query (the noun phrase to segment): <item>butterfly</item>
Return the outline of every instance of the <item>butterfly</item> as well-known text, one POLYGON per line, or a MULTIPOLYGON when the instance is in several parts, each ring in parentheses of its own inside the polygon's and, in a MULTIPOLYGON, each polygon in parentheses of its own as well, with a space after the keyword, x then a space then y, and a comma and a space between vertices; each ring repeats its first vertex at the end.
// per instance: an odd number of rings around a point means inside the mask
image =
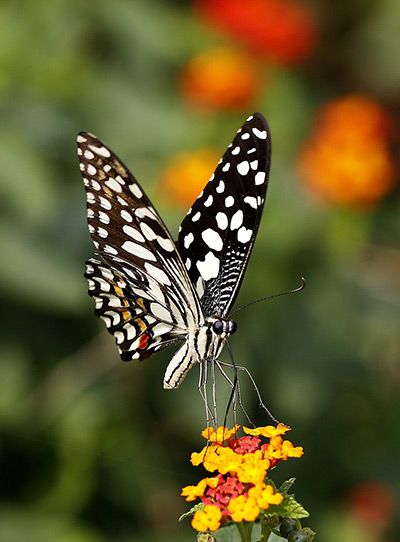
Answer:
POLYGON ((87 260, 85 276, 89 285, 89 295, 95 300, 95 312, 104 322, 109 332, 114 336, 122 361, 142 360, 167 347, 183 342, 168 364, 163 381, 164 388, 171 389, 179 386, 193 365, 216 361, 230 335, 236 331, 236 324, 229 315, 241 285, 261 219, 268 181, 271 151, 271 137, 265 118, 259 113, 255 113, 244 122, 218 164, 217 168, 183 220, 175 243, 162 220, 134 176, 117 156, 93 134, 82 132, 77 137, 78 153, 87 199, 88 228, 96 250, 96 257, 87 260))

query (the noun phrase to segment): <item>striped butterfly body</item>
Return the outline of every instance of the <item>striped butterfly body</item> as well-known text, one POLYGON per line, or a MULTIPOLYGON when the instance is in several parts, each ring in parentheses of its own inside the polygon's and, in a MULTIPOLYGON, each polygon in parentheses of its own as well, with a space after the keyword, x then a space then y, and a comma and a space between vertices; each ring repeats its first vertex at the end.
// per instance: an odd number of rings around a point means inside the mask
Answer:
POLYGON ((116 155, 92 134, 82 132, 77 138, 80 167, 86 189, 88 228, 96 250, 96 257, 88 260, 85 275, 89 284, 89 294, 95 299, 95 312, 104 321, 109 332, 114 335, 122 360, 144 359, 156 352, 178 342, 184 341, 167 366, 163 387, 169 389, 178 387, 191 367, 198 363, 203 364, 217 359, 227 339, 236 329, 236 324, 228 316, 238 293, 259 226, 267 187, 271 147, 268 127, 263 116, 256 112, 243 125, 224 154, 211 178, 183 220, 176 244, 163 222, 133 175, 116 155))

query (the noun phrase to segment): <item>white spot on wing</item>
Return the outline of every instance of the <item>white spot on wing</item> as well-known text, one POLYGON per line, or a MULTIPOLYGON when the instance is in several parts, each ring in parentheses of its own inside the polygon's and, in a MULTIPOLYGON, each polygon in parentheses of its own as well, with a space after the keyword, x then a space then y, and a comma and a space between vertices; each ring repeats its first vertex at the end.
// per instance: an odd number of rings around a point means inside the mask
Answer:
POLYGON ((170 285, 171 283, 169 278, 165 272, 161 269, 153 265, 146 262, 144 266, 149 275, 157 281, 160 282, 165 285, 170 285))
POLYGON ((107 210, 111 210, 112 208, 112 206, 110 202, 105 198, 101 196, 100 197, 100 206, 107 210))
POLYGON ((216 189, 217 193, 223 193, 225 189, 225 184, 223 180, 220 180, 220 181, 216 189))
POLYGON ((149 218, 153 220, 155 220, 155 216, 153 211, 150 208, 146 207, 140 207, 142 208, 137 208, 135 211, 135 213, 138 218, 143 218, 147 216, 149 218))
POLYGON ((259 130, 259 129, 255 127, 251 129, 253 133, 257 138, 265 140, 267 138, 267 134, 266 130, 259 130))
POLYGON ((237 170, 240 175, 245 175, 249 172, 250 166, 248 161, 243 161, 237 165, 237 170))
POLYGON ((125 336, 123 332, 121 331, 115 331, 113 334, 116 340, 117 344, 120 344, 124 342, 125 336))
POLYGON ((192 222, 195 222, 199 220, 200 219, 201 213, 198 211, 192 218, 192 222))
POLYGON ((266 174, 266 173, 261 171, 257 173, 255 177, 255 183, 256 185, 260 185, 264 183, 265 182, 266 174))
POLYGON ((136 257, 147 260, 152 261, 156 261, 154 254, 145 247, 131 241, 125 241, 122 245, 122 249, 136 257))
POLYGON ((228 219, 226 214, 221 212, 218 212, 216 216, 216 219, 218 227, 222 230, 224 230, 227 228, 228 224, 228 219))
POLYGON ((246 229, 243 225, 238 231, 237 238, 238 236, 238 241, 242 243, 247 243, 250 241, 252 234, 252 230, 250 229, 246 229))
POLYGON ((200 276, 197 281, 196 286, 196 290, 200 299, 203 295, 205 290, 205 285, 204 281, 201 276, 200 276))
POLYGON ((157 234, 152 230, 152 228, 145 223, 141 221, 140 226, 140 227, 143 233, 147 240, 152 241, 156 239, 157 238, 157 234))
POLYGON ((210 248, 217 251, 221 251, 223 247, 223 242, 221 237, 218 232, 210 228, 209 228, 204 231, 201 234, 204 241, 208 246, 210 248))
POLYGON ((115 256, 118 255, 118 252, 115 248, 108 245, 105 245, 104 247, 104 251, 107 253, 115 256))
POLYGON ((242 134, 241 137, 242 140, 246 140, 250 138, 250 134, 247 132, 246 132, 242 134))
POLYGON ((184 238, 184 246, 187 250, 191 244, 194 240, 194 236, 192 232, 189 232, 184 238))
POLYGON ((222 167, 222 171, 225 172, 229 171, 230 167, 230 162, 228 162, 222 167))
POLYGON ((108 224, 110 223, 110 219, 108 215, 105 213, 101 211, 99 211, 99 220, 104 224, 108 224))
POLYGON ((120 205, 124 206, 128 206, 128 204, 121 196, 117 195, 117 200, 120 204, 120 205))
POLYGON ((120 211, 120 214, 123 219, 128 222, 132 222, 133 219, 131 214, 127 211, 123 209, 123 210, 120 211))
POLYGON ((210 194, 206 200, 205 199, 204 206, 207 207, 208 207, 212 205, 213 201, 213 196, 211 195, 210 194))
POLYGON ((219 269, 220 265, 220 261, 212 252, 208 252, 205 257, 205 261, 197 261, 196 264, 197 267, 203 280, 207 281, 218 276, 219 269))
POLYGON ((122 229, 128 236, 137 241, 141 242, 145 242, 145 239, 143 235, 137 230, 131 226, 129 225, 124 225, 122 229))
POLYGON ((143 193, 139 187, 136 183, 129 185, 130 192, 131 191, 134 195, 134 196, 140 199, 143 195, 143 193))
POLYGON ((110 151, 106 148, 104 146, 98 147, 93 145, 89 145, 90 148, 97 154, 104 157, 109 158, 111 155, 110 151))
POLYGON ((232 148, 231 154, 234 155, 238 155, 240 151, 240 146, 236 146, 233 150, 232 148))
POLYGON ((157 236, 157 239, 156 239, 159 245, 165 250, 169 252, 173 252, 175 248, 174 244, 172 243, 170 239, 166 238, 163 238, 159 236, 157 236))
POLYGON ((232 196, 228 196, 225 200, 225 206, 228 208, 234 205, 234 198, 232 196))
POLYGON ((91 175, 95 175, 97 172, 96 168, 91 164, 88 164, 87 167, 87 172, 91 175))
POLYGON ((109 188, 116 192, 120 192, 122 191, 122 187, 121 186, 114 178, 110 177, 105 182, 105 183, 109 188))
POLYGON ((257 202, 256 197, 252 196, 247 196, 244 198, 244 202, 248 204, 255 209, 257 209, 257 202))
POLYGON ((172 320, 171 316, 169 312, 166 308, 161 305, 157 303, 152 303, 151 306, 151 310, 155 317, 161 320, 167 321, 168 322, 172 322, 172 320))
POLYGON ((243 223, 243 211, 241 210, 237 210, 232 217, 230 227, 231 230, 235 230, 239 228, 243 223))

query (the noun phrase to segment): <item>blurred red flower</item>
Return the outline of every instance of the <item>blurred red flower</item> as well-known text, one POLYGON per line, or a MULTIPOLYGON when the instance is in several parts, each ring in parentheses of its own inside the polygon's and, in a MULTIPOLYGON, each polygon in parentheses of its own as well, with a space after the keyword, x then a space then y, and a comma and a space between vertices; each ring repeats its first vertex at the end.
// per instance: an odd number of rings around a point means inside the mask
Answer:
POLYGON ((303 60, 308 57, 316 45, 318 30, 315 18, 309 7, 301 0, 248 0, 244 2, 240 0, 196 0, 195 5, 198 13, 209 24, 225 32, 234 38, 244 43, 250 48, 261 55, 279 63, 288 64, 293 64, 303 60))
POLYGON ((224 47, 217 47, 203 52, 192 58, 182 71, 181 78, 181 87, 183 95, 190 103, 212 109, 222 109, 235 110, 248 108, 257 96, 261 86, 261 78, 252 58, 245 53, 232 48, 224 47))
POLYGON ((367 481, 359 484, 353 489, 350 495, 349 500, 351 514, 362 523, 382 530, 386 528, 393 516, 396 505, 394 492, 388 485, 380 481, 367 481))
POLYGON ((322 108, 316 120, 312 134, 299 156, 299 171, 306 185, 320 198, 330 202, 347 205, 356 208, 368 208, 377 203, 393 188, 396 180, 396 169, 390 146, 393 128, 389 113, 373 99, 362 95, 354 94, 331 101, 322 108))
POLYGON ((186 207, 190 206, 200 193, 211 176, 217 165, 219 157, 218 152, 208 149, 200 149, 200 150, 179 154, 174 157, 167 166, 162 177, 162 187, 164 192, 170 200, 186 207))

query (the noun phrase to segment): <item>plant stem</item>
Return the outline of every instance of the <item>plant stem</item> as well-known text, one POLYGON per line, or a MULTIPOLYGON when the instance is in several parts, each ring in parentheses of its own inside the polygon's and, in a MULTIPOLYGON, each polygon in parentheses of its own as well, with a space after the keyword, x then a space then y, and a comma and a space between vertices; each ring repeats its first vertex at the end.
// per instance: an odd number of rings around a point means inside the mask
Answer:
POLYGON ((265 522, 261 522, 261 535, 260 542, 267 542, 272 531, 271 526, 270 528, 269 524, 264 521, 265 522))
POLYGON ((251 537, 253 526, 253 522, 237 522, 235 524, 239 532, 241 539, 242 542, 251 542, 251 537))

